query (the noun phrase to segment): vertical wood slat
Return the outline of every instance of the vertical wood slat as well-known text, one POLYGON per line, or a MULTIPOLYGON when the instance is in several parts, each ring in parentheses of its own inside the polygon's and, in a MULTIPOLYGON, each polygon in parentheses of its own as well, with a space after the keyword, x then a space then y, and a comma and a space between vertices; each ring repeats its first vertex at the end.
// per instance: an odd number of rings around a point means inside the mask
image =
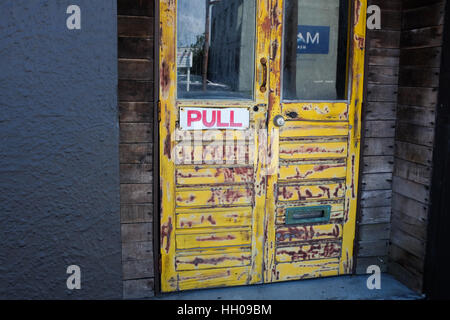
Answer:
POLYGON ((368 47, 367 56, 367 80, 366 103, 364 107, 363 121, 364 135, 362 155, 362 161, 360 215, 358 227, 356 273, 365 273, 368 265, 377 264, 383 270, 387 270, 388 241, 390 232, 389 226, 391 211, 391 205, 392 193, 391 189, 394 159, 394 146, 396 111, 397 103, 401 29, 401 0, 389 1, 371 0, 369 4, 377 5, 381 8, 382 16, 382 30, 367 30, 367 43, 368 47), (380 232, 379 227, 385 231, 380 232))

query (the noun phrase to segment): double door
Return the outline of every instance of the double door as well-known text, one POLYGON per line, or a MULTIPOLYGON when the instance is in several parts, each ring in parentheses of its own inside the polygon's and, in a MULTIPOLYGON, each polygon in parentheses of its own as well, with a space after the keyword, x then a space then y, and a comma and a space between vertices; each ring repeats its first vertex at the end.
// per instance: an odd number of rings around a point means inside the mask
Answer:
POLYGON ((348 274, 352 272, 358 183, 363 84, 366 4, 364 0, 160 0, 159 108, 160 116, 160 250, 161 290, 165 292, 212 287, 264 283, 348 274))

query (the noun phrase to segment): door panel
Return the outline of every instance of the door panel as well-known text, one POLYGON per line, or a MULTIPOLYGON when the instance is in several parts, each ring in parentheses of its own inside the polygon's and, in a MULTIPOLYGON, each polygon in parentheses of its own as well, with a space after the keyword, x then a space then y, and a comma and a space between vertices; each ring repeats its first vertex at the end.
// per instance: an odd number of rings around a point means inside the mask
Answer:
POLYGON ((207 11, 207 0, 160 0, 160 142, 160 195, 161 199, 160 242, 161 290, 165 292, 212 287, 274 282, 351 273, 355 229, 360 141, 360 117, 362 100, 366 1, 358 0, 241 0, 213 1, 207 11), (248 115, 248 119, 235 118, 235 115, 248 115))
POLYGON ((282 281, 297 280, 311 278, 333 276, 339 275, 340 262, 340 258, 334 258, 332 259, 326 259, 306 261, 283 263, 277 263, 275 273, 272 280, 274 282, 282 281))
MULTIPOLYGON (((202 288, 217 287, 234 286, 248 284, 252 282, 250 275, 252 269, 250 265, 245 267, 218 268, 201 270, 185 271, 181 271, 177 273, 177 279, 173 286, 177 286, 177 290, 186 290, 202 288)), ((169 283, 174 282, 173 278, 169 278, 169 283)))
POLYGON ((345 161, 336 162, 330 163, 314 163, 312 164, 305 161, 298 164, 292 164, 280 165, 279 172, 279 182, 300 181, 304 181, 307 179, 338 179, 336 178, 344 179, 346 172, 346 165, 345 161))
POLYGON ((249 245, 251 244, 251 230, 248 228, 234 228, 230 230, 230 228, 222 229, 214 228, 214 230, 196 230, 190 229, 188 234, 186 231, 176 231, 176 245, 177 249, 191 249, 200 248, 236 246, 249 245))
POLYGON ((346 138, 333 138, 335 137, 328 138, 322 137, 320 138, 303 139, 295 141, 290 141, 288 140, 279 142, 279 157, 284 163, 288 164, 291 162, 299 160, 318 159, 325 161, 329 159, 346 158, 348 151, 348 143, 346 138))
POLYGON ((341 249, 341 241, 326 241, 316 244, 305 244, 297 246, 289 246, 283 247, 281 246, 277 248, 276 257, 276 263, 291 262, 289 263, 295 262, 313 260, 325 259, 332 258, 336 258, 340 257, 341 249))
POLYGON ((280 128, 280 140, 282 141, 286 139, 292 140, 293 138, 304 137, 314 137, 318 140, 328 136, 337 137, 347 137, 349 127, 348 123, 328 122, 319 122, 293 121, 289 121, 287 125, 280 128))
POLYGON ((180 255, 176 257, 176 270, 179 271, 195 270, 217 268, 226 268, 244 266, 249 266, 251 259, 251 252, 248 247, 236 252, 221 252, 214 254, 209 254, 195 253, 191 255, 180 255))
POLYGON ((215 209, 184 209, 186 210, 177 209, 177 228, 184 229, 214 227, 248 226, 251 226, 252 220, 252 207, 236 207, 228 209, 221 208, 215 209))
POLYGON ((312 199, 315 200, 329 199, 331 200, 344 197, 345 191, 344 181, 336 181, 336 183, 333 181, 309 181, 302 185, 298 184, 293 184, 293 185, 280 182, 277 188, 277 201, 280 202, 303 201, 312 199))
POLYGON ((316 120, 343 121, 348 119, 348 103, 328 103, 330 102, 322 103, 318 103, 298 103, 290 105, 289 103, 286 103, 283 108, 282 115, 287 119, 299 121, 311 120, 314 121, 316 120))

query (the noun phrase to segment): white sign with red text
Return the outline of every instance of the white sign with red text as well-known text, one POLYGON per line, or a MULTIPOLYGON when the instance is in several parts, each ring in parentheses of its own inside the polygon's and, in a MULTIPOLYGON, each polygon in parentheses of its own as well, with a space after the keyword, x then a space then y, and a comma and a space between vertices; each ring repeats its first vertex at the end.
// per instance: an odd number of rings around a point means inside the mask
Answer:
POLYGON ((228 129, 233 130, 244 130, 249 128, 250 115, 248 108, 204 108, 184 107, 180 109, 180 128, 183 130, 228 129))

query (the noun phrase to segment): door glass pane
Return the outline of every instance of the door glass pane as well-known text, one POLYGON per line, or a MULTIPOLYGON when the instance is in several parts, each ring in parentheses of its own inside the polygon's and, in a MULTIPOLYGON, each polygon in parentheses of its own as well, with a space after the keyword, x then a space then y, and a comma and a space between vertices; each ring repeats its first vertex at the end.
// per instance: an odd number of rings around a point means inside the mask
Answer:
POLYGON ((285 4, 284 48, 283 59, 283 100, 345 100, 347 95, 347 65, 349 0, 287 0, 285 4))
POLYGON ((177 94, 179 99, 252 99, 254 83, 254 60, 256 0, 222 0, 218 1, 204 0, 178 0, 177 13, 177 94))

